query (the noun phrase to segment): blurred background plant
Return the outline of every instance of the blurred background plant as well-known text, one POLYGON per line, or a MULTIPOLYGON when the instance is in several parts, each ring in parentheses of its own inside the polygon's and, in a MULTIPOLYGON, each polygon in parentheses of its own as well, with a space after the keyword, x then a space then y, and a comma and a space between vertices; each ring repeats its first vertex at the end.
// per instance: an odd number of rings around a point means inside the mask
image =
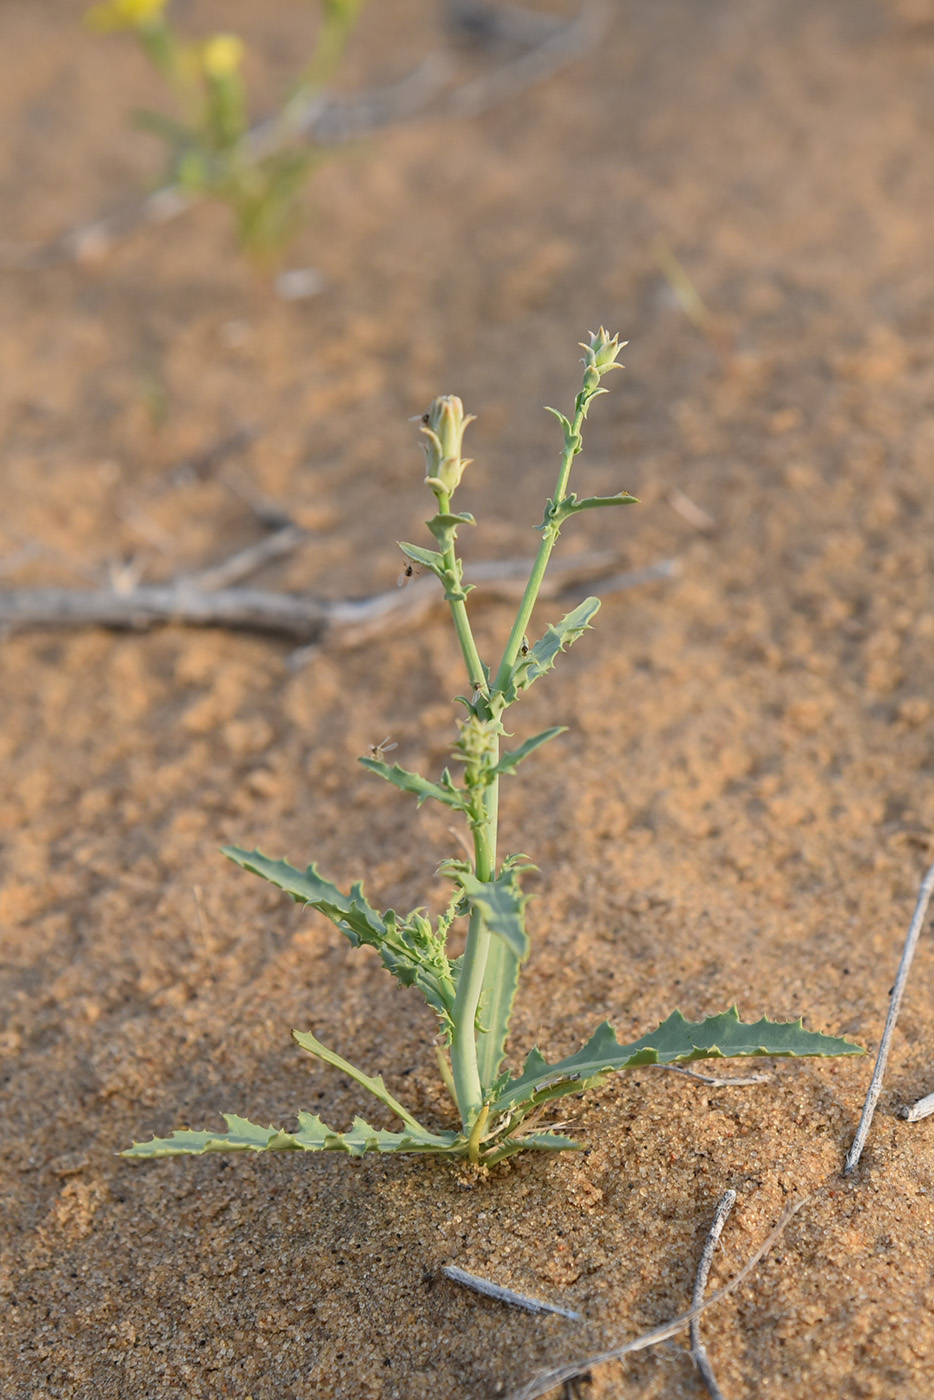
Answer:
POLYGON ((275 114, 257 126, 250 127, 247 86, 243 71, 248 49, 235 33, 217 33, 193 43, 179 35, 168 14, 168 0, 104 0, 87 11, 86 23, 101 34, 130 30, 165 81, 175 102, 175 116, 148 110, 133 113, 136 124, 158 136, 168 148, 167 183, 182 200, 212 198, 228 205, 234 214, 238 243, 254 264, 267 269, 278 264, 299 223, 301 197, 314 166, 324 157, 323 149, 304 140, 309 117, 339 67, 365 0, 321 0, 319 24, 309 58, 275 114))

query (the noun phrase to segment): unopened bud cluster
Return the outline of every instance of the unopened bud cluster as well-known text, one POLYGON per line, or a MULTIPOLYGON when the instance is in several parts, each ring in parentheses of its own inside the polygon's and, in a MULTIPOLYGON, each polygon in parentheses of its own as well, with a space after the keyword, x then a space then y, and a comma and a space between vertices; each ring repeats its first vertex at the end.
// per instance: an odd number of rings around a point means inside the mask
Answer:
POLYGON ((603 375, 616 368, 623 368, 617 362, 617 356, 628 342, 619 342, 618 334, 612 336, 601 326, 597 333, 590 332, 589 344, 580 343, 585 352, 582 362, 585 366, 583 383, 584 391, 590 393, 597 389, 603 375))
POLYGON ((450 498, 460 482, 463 471, 470 461, 461 457, 464 430, 474 419, 474 415, 465 414, 461 399, 451 394, 435 398, 423 418, 421 431, 428 440, 422 444, 426 455, 426 481, 440 501, 450 498))

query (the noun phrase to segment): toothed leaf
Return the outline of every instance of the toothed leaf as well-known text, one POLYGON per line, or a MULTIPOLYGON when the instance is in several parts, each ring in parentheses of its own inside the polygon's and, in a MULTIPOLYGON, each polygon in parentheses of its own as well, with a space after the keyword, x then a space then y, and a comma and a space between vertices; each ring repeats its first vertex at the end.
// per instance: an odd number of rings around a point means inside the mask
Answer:
POLYGON ((509 681, 504 689, 507 700, 510 704, 522 692, 553 667, 559 653, 571 645, 589 628, 591 620, 600 608, 600 600, 595 597, 589 597, 562 618, 557 624, 549 625, 543 637, 531 647, 525 656, 520 656, 515 663, 509 681))
POLYGON ((490 1107, 493 1113, 502 1113, 528 1102, 539 1103, 598 1084, 606 1073, 640 1065, 682 1063, 701 1059, 741 1057, 835 1056, 864 1053, 862 1048, 847 1040, 805 1030, 801 1020, 779 1024, 764 1018, 755 1023, 743 1023, 735 1006, 725 1012, 696 1023, 688 1021, 676 1010, 655 1030, 628 1045, 621 1045, 609 1023, 604 1022, 579 1052, 550 1066, 536 1047, 529 1055, 521 1075, 507 1082, 490 1107))
POLYGON ((265 1128, 232 1114, 222 1114, 229 1130, 225 1133, 198 1132, 186 1129, 173 1131, 170 1137, 136 1144, 119 1155, 138 1160, 217 1152, 302 1150, 307 1151, 342 1151, 358 1157, 367 1152, 393 1153, 410 1152, 447 1152, 457 1140, 457 1135, 450 1132, 439 1134, 411 1131, 395 1132, 374 1128, 358 1117, 348 1132, 341 1133, 327 1127, 318 1116, 300 1111, 298 1132, 292 1134, 273 1127, 265 1128))
POLYGON ((273 860, 257 851, 248 852, 235 847, 224 847, 221 852, 241 867, 262 877, 291 896, 295 901, 313 907, 330 919, 355 948, 364 944, 376 948, 385 967, 404 986, 416 985, 447 1028, 449 1024, 454 991, 450 965, 441 948, 420 935, 413 916, 401 922, 392 910, 382 916, 368 904, 360 882, 353 884, 349 897, 320 876, 314 863, 301 872, 283 860, 273 860))
POLYGON ((506 751, 492 770, 494 775, 509 775, 514 774, 519 764, 537 749, 555 737, 567 731, 567 726, 557 726, 542 732, 530 738, 514 750, 506 751))
POLYGON ((398 764, 388 765, 380 760, 364 757, 359 760, 363 766, 403 791, 409 792, 417 796, 419 807, 425 801, 431 798, 454 809, 463 811, 465 807, 465 795, 452 784, 448 786, 434 783, 418 774, 405 769, 398 764))
POLYGON ((320 876, 316 866, 312 863, 302 872, 283 860, 274 860, 255 850, 251 852, 232 846, 221 847, 223 854, 236 864, 268 881, 291 896, 294 901, 314 907, 324 914, 357 946, 361 943, 377 944, 380 935, 385 933, 385 922, 366 900, 360 882, 353 885, 349 896, 345 895, 334 885, 320 876))
POLYGON ((508 870, 492 881, 482 882, 469 872, 460 873, 457 878, 470 905, 479 909, 488 928, 502 939, 516 958, 522 961, 529 955, 529 938, 524 926, 524 908, 530 897, 521 893, 514 870, 508 870))

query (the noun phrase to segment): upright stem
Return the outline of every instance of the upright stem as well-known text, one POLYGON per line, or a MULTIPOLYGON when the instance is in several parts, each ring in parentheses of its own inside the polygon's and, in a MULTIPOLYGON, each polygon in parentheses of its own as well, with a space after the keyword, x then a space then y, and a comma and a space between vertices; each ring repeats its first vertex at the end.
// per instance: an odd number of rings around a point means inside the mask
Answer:
MULTIPOLYGON (((485 670, 477 649, 470 624, 465 602, 463 598, 449 600, 455 629, 464 659, 470 683, 475 691, 486 690, 487 682, 485 670)), ((456 555, 453 540, 442 553, 445 569, 452 578, 456 575, 456 555)), ((450 496, 439 493, 437 497, 439 513, 443 515, 451 512, 450 496)))
MULTIPOLYGON (((505 689, 529 625, 548 563, 559 533, 559 526, 548 519, 543 527, 542 538, 499 669, 496 675, 493 688, 500 691, 505 689)), ((573 459, 579 446, 581 430, 586 413, 588 398, 582 391, 577 396, 575 403, 575 415, 571 428, 571 433, 563 451, 557 484, 552 500, 556 506, 566 495, 573 459)))

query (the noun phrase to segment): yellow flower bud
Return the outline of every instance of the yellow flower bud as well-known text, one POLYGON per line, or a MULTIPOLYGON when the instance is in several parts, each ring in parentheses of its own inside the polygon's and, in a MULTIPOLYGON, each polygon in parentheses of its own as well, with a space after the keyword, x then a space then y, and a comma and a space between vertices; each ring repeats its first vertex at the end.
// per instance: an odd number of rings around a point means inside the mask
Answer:
POLYGON ((201 60, 204 71, 211 77, 220 80, 230 77, 237 72, 243 60, 245 49, 242 39, 230 34, 218 34, 206 41, 201 50, 201 60))
POLYGON ((427 465, 426 480, 437 495, 451 496, 459 484, 464 469, 470 461, 461 457, 463 435, 468 424, 474 420, 474 415, 465 414, 461 399, 451 394, 434 399, 423 419, 421 431, 429 441, 422 444, 425 451, 427 465))

